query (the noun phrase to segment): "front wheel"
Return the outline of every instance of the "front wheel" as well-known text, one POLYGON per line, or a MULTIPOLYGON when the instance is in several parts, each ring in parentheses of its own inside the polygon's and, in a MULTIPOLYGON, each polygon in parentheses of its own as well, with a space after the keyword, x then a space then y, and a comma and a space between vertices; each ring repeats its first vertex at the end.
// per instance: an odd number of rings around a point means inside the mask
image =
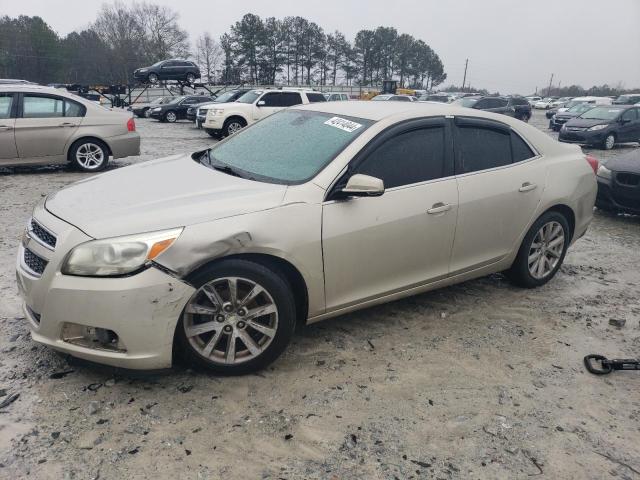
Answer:
POLYGON ((545 284, 554 277, 563 262, 570 240, 570 229, 565 216, 558 212, 552 211, 544 214, 534 223, 523 240, 517 256, 511 268, 507 273, 508 278, 515 284, 522 287, 531 288, 537 287, 545 284))
POLYGON ((69 157, 72 165, 78 169, 85 172, 94 172, 99 171, 106 167, 109 157, 107 147, 100 141, 93 139, 82 140, 75 143, 70 150, 69 157))
POLYGON ((606 150, 610 150, 614 147, 616 139, 615 138, 615 134, 611 133, 607 135, 603 141, 602 146, 602 148, 606 150))
POLYGON ((158 83, 158 75, 154 73, 150 73, 147 78, 147 81, 152 84, 154 84, 158 83))
POLYGON ((176 338, 178 349, 187 361, 221 374, 245 374, 264 368, 276 359, 285 349, 292 337, 295 325, 295 304, 291 288, 286 280, 277 273, 255 262, 237 259, 228 259, 207 267, 195 275, 190 281, 197 289, 188 302, 177 327, 176 338))
POLYGON ((194 74, 192 73, 188 73, 186 76, 186 82, 190 84, 192 84, 195 82, 196 78, 194 74))
POLYGON ((223 128, 223 132, 225 136, 229 136, 236 133, 246 126, 246 122, 242 119, 238 118, 233 118, 226 121, 223 128))
POLYGON ((175 123, 177 120, 177 114, 173 111, 168 111, 164 116, 164 120, 170 123, 175 123))

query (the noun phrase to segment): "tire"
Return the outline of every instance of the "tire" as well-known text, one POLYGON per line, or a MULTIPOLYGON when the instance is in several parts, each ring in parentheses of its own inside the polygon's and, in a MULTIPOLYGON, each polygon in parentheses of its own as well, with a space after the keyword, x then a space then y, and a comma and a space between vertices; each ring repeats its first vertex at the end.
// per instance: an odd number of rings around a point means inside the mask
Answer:
POLYGON ((195 82, 196 78, 194 74, 192 73, 187 73, 185 79, 187 83, 192 84, 195 82))
POLYGON ((149 73, 147 77, 148 84, 149 83, 154 84, 158 83, 158 81, 159 79, 157 74, 155 73, 149 73))
POLYGON ((217 139, 220 138, 221 135, 219 131, 210 129, 205 129, 205 132, 210 136, 217 139))
POLYGON ((611 150, 615 146, 616 138, 615 134, 613 133, 609 133, 605 138, 602 143, 601 147, 605 150, 611 150))
POLYGON ((246 121, 244 119, 237 117, 233 117, 224 122, 223 131, 224 136, 229 136, 236 133, 247 125, 246 121))
MULTIPOLYGON (((571 234, 568 222, 565 216, 556 211, 548 211, 536 220, 524 238, 513 264, 506 274, 512 283, 518 286, 526 288, 534 288, 544 285, 553 278, 562 264, 571 238, 571 234), (544 239, 542 255, 538 255, 538 259, 542 257, 547 260, 538 260, 543 262, 543 266, 538 270, 539 263, 535 259, 530 264, 530 258, 539 251, 532 253, 535 248, 534 241, 540 239, 540 235, 544 232, 550 234, 550 238, 544 239), (559 236, 552 236, 559 226, 561 229, 562 241, 559 236), (557 246, 551 247, 558 240, 557 246)), ((542 243, 538 241, 536 245, 542 243)))
POLYGON ((84 172, 95 172, 103 170, 107 165, 109 157, 109 151, 106 145, 99 140, 91 138, 79 140, 73 144, 69 151, 69 160, 73 167, 84 172))
POLYGON ((175 123, 177 120, 177 113, 171 110, 167 112, 166 112, 163 117, 164 121, 171 123, 175 123))
POLYGON ((149 108, 145 108, 143 116, 146 118, 150 118, 151 116, 151 109, 149 108))
POLYGON ((296 321, 296 311, 292 289, 284 277, 258 263, 240 259, 227 259, 201 269, 189 281, 197 290, 186 305, 176 328, 175 342, 176 352, 187 362, 222 375, 240 375, 263 369, 281 355, 293 337, 296 321), (263 311, 269 312, 246 321, 252 311, 258 314, 263 311), (256 290, 256 286, 262 288, 251 300, 247 300, 256 290), (232 282, 236 285, 234 303, 231 288, 232 282), (194 333, 194 328, 208 323, 208 325, 194 333), (230 340, 234 339, 234 349, 230 348, 230 340), (245 342, 248 334, 251 347, 245 342))

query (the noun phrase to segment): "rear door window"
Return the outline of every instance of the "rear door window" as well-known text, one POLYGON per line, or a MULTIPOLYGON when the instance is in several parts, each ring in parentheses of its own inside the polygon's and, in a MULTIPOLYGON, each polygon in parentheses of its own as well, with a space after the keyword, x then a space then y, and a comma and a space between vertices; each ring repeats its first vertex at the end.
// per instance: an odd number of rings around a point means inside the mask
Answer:
MULTIPOLYGON (((302 99, 300 94, 295 92, 282 92, 281 97, 281 106, 287 107, 302 104, 302 99)), ((325 98, 321 95, 323 99, 325 98)))
MULTIPOLYGON (((310 103, 323 102, 327 101, 323 94, 319 93, 307 93, 306 95, 310 103)), ((332 98, 332 100, 339 100, 339 98, 332 98)))
POLYGON ((23 118, 41 118, 64 117, 64 102, 62 98, 57 97, 37 96, 38 95, 25 94, 23 97, 23 118))
POLYGON ((264 107, 279 107, 283 106, 282 103, 281 92, 269 92, 264 95, 261 99, 261 101, 264 101, 264 107))
POLYGON ((474 172, 508 165, 512 163, 511 139, 509 128, 493 128, 488 125, 464 124, 458 125, 455 145, 457 161, 457 173, 461 174, 474 172))
POLYGON ((7 93, 0 93, 0 119, 6 119, 11 118, 12 104, 13 98, 13 94, 7 93))

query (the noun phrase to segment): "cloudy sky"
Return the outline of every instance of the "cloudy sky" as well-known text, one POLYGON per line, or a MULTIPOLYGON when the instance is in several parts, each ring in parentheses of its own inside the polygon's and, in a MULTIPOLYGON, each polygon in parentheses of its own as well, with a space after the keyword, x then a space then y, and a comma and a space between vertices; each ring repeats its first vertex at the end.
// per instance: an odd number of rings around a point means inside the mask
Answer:
MULTIPOLYGON (((238 2, 211 0, 153 0, 153 3, 166 4, 180 13, 182 24, 194 38, 206 31, 218 37, 245 13, 251 12, 263 17, 299 15, 317 23, 328 32, 338 29, 352 40, 358 30, 382 25, 395 27, 400 33, 408 33, 427 42, 442 57, 448 77, 447 83, 462 84, 465 59, 469 59, 468 80, 472 85, 506 93, 528 93, 547 86, 553 72, 555 85, 579 84, 585 87, 607 83, 614 86, 621 82, 626 88, 640 87, 640 0, 405 0, 398 2, 383 0, 295 0, 245 0, 238 2)), ((0 14, 15 16, 21 14, 40 16, 61 35, 86 27, 95 19, 103 0, 1 0, 0 14)))

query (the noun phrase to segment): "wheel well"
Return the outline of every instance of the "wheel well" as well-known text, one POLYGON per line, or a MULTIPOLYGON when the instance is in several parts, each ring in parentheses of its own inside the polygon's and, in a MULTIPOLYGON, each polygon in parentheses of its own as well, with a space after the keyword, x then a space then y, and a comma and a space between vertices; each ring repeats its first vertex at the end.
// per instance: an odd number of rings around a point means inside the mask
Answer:
POLYGON ((575 215, 572 209, 566 205, 562 204, 558 204, 548 209, 545 213, 551 211, 555 211, 561 214, 566 218, 569 225, 571 238, 572 238, 575 230, 575 215))
POLYGON ((238 115, 234 115, 225 120, 224 125, 226 125, 230 122, 235 119, 240 120, 245 126, 247 125, 247 121, 242 117, 238 115))
POLYGON ((272 255, 264 254, 241 254, 231 255, 219 258, 205 264, 189 274, 190 276, 202 269, 223 260, 232 259, 241 259, 257 263, 281 275, 290 285, 294 296, 296 312, 296 319, 298 324, 303 325, 306 321, 308 314, 308 289, 303 277, 296 267, 286 260, 272 255))
POLYGON ((112 156, 113 154, 109 145, 103 140, 97 137, 87 136, 88 137, 83 137, 76 140, 71 144, 67 152, 67 157, 68 161, 72 161, 70 157, 72 151, 76 144, 86 141, 92 141, 100 144, 104 146, 107 150, 108 156, 112 156))

